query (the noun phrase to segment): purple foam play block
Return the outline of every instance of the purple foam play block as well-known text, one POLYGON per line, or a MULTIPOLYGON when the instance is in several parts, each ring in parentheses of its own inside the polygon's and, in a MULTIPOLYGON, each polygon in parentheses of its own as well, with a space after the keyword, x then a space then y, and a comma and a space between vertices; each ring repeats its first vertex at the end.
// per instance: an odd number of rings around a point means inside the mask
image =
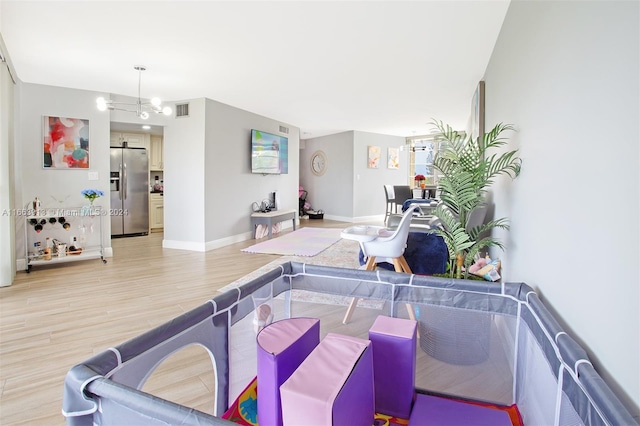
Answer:
POLYGON ((337 334, 329 333, 281 387, 282 410, 284 424, 288 426, 295 425, 330 425, 371 426, 374 418, 373 372, 372 352, 370 341, 337 334))
POLYGON ((257 337, 257 392, 259 396, 258 401, 258 419, 260 424, 278 426, 282 425, 282 415, 280 393, 280 387, 319 343, 320 328, 318 319, 312 318, 292 318, 272 323, 260 331, 257 337))
POLYGON ((434 396, 418 394, 409 421, 409 426, 460 426, 464 425, 485 426, 512 426, 512 423, 507 412, 454 400, 434 396))
POLYGON ((409 418, 413 401, 415 383, 417 322, 413 320, 382 316, 378 316, 369 331, 369 338, 372 343, 374 368, 375 396, 375 406, 376 412, 403 418, 409 418))

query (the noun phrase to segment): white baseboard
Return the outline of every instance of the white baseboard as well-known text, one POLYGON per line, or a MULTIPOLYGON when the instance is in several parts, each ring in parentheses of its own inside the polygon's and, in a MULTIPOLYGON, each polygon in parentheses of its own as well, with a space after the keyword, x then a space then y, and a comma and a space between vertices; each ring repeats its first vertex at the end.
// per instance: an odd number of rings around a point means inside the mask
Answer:
POLYGON ((24 271, 28 268, 27 267, 26 259, 22 258, 23 259, 17 259, 16 262, 16 271, 24 271))
POLYGON ((245 241, 254 238, 251 232, 247 233, 224 238, 212 241, 208 241, 205 245, 206 251, 207 251, 227 246, 236 243, 245 241))
POLYGON ((347 217, 331 215, 326 215, 325 213, 324 218, 328 220, 333 220, 337 221, 354 223, 367 222, 379 222, 383 225, 385 216, 383 215, 362 216, 358 217, 347 217))
POLYGON ((245 233, 206 242, 201 242, 181 241, 164 239, 162 242, 162 247, 164 248, 184 250, 204 252, 252 239, 254 234, 250 232, 245 233))

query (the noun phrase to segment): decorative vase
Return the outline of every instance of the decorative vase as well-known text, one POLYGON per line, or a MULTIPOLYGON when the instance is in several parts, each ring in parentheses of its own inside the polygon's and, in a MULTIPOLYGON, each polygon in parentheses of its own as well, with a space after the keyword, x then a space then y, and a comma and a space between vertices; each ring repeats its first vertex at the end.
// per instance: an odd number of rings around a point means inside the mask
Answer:
POLYGON ((91 200, 92 199, 89 200, 90 204, 88 205, 83 206, 81 210, 81 215, 84 216, 89 216, 93 214, 94 210, 94 206, 93 204, 95 200, 91 200))

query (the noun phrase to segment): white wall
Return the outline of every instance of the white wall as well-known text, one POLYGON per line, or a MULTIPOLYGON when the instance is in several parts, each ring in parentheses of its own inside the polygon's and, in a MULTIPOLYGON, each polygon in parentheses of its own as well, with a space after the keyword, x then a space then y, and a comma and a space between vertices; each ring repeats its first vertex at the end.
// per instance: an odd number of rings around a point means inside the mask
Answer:
POLYGON ((203 98, 188 101, 189 105, 189 116, 173 119, 164 129, 163 149, 164 171, 164 234, 163 247, 205 251, 205 243, 205 106, 207 101, 203 98))
POLYGON ((400 152, 400 169, 387 169, 387 147, 399 147, 405 144, 405 138, 357 131, 350 131, 306 140, 300 154, 300 174, 301 184, 308 193, 308 197, 313 209, 325 210, 325 218, 344 221, 366 221, 383 220, 385 212, 384 184, 401 185, 407 184, 408 162, 407 151, 400 152), (328 166, 324 175, 316 176, 311 172, 310 165, 311 156, 317 150, 323 150, 327 157, 328 166), (381 147, 380 169, 371 169, 367 168, 367 149, 369 145, 381 147))
MULTIPOLYGON (((0 63, 0 287, 11 285, 16 274, 15 235, 15 221, 12 212, 15 208, 14 201, 14 134, 13 130, 14 108, 14 86, 7 63, 0 63)), ((0 35, 0 45, 4 53, 4 45, 0 35)))
POLYGON ((588 351, 595 367, 636 417, 640 400, 639 235, 639 74, 639 2, 563 2, 513 1, 510 7, 486 72, 486 123, 489 128, 498 122, 514 123, 519 131, 512 136, 512 147, 519 148, 523 163, 522 175, 512 183, 498 182, 494 196, 497 217, 511 217, 511 233, 505 237, 507 251, 503 257, 507 281, 524 281, 535 288, 560 321, 588 351))
MULTIPOLYGON (((109 114, 96 110, 95 101, 99 94, 95 92, 19 82, 16 142, 16 157, 19 164, 16 168, 16 207, 21 208, 37 196, 41 201, 43 207, 78 207, 88 204, 80 193, 84 189, 91 188, 109 192, 109 114), (43 168, 43 116, 55 116, 88 119, 90 131, 90 169, 64 169, 56 170, 43 168), (88 172, 97 172, 99 177, 97 181, 89 180, 88 172), (67 200, 61 205, 56 200, 67 200)), ((16 223, 16 256, 19 262, 25 258, 24 223, 19 219, 16 223)), ((103 235, 105 246, 110 247, 110 220, 104 220, 103 235)), ((97 200, 96 204, 108 210, 110 197, 106 196, 97 200)))

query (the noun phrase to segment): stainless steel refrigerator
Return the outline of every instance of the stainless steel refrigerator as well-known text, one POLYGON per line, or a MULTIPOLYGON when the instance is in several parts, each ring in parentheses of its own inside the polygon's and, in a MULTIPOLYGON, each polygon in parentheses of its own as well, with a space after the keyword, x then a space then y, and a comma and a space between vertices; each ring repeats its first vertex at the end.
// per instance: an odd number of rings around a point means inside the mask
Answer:
POLYGON ((110 186, 111 214, 111 235, 115 237, 120 236, 144 235, 149 233, 149 195, 148 154, 146 148, 111 147, 110 160, 110 186))

